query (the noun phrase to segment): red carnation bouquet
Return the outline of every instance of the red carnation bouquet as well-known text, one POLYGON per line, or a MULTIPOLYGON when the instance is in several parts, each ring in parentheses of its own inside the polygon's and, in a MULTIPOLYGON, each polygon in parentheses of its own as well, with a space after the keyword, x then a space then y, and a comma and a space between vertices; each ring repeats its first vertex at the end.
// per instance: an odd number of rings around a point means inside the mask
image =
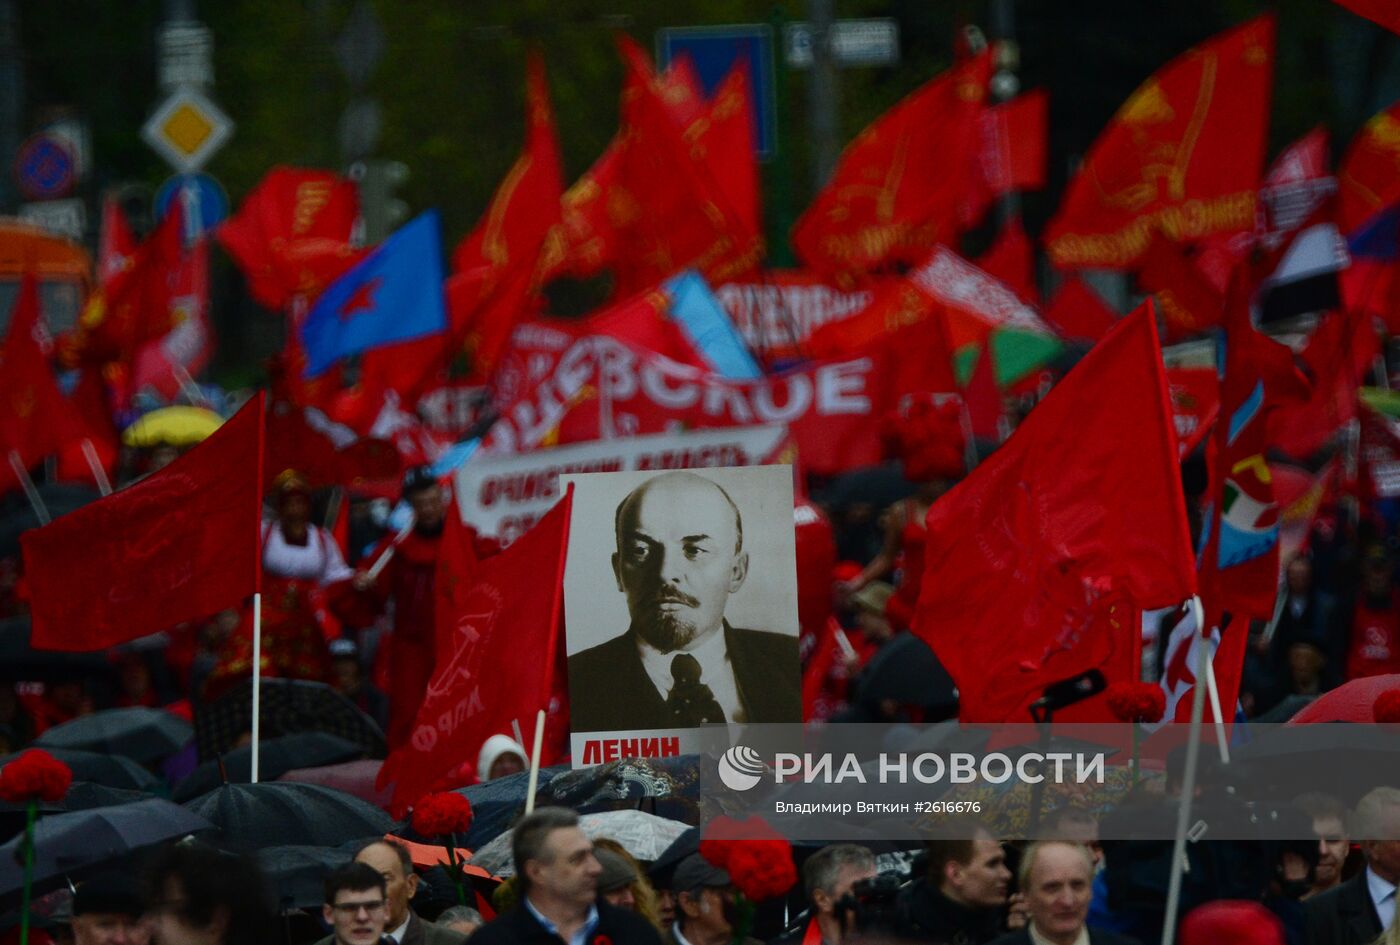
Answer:
POLYGON ((790 842, 757 816, 751 816, 741 821, 722 815, 710 822, 704 829, 699 847, 700 855, 713 865, 727 872, 739 894, 738 904, 739 925, 735 930, 735 941, 739 942, 747 937, 756 904, 784 895, 795 885, 797 878, 790 842))
POLYGON ((462 861, 457 854, 457 834, 466 832, 471 825, 473 814, 469 800, 461 794, 451 791, 426 795, 414 804, 411 817, 411 824, 414 831, 425 837, 437 837, 443 844, 449 856, 448 871, 456 890, 459 904, 466 905, 465 878, 462 861))
POLYGON ((30 749, 0 769, 0 800, 24 805, 26 809, 26 822, 24 834, 23 888, 21 910, 20 945, 28 945, 34 861, 34 828, 40 802, 55 803, 62 800, 72 783, 72 771, 68 766, 43 750, 30 749))
POLYGON ((1165 693, 1159 684, 1146 682, 1118 682, 1109 686, 1104 694, 1109 710, 1118 720, 1132 724, 1132 784, 1136 784, 1140 776, 1140 748, 1142 725, 1159 722, 1163 718, 1166 707, 1165 693))
POLYGON ((1376 699, 1373 705, 1373 715, 1375 723, 1384 724, 1400 723, 1400 689, 1391 689, 1380 694, 1376 699))

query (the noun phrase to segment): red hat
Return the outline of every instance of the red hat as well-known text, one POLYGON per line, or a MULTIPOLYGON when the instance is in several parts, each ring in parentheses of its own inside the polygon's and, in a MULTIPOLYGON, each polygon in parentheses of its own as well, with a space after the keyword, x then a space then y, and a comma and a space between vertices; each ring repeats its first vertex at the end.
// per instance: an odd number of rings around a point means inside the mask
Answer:
POLYGON ((1281 922, 1272 912, 1259 903, 1241 900, 1221 900, 1205 904, 1195 909, 1186 916, 1181 925, 1180 936, 1181 945, 1273 945, 1284 945, 1284 930, 1281 922))

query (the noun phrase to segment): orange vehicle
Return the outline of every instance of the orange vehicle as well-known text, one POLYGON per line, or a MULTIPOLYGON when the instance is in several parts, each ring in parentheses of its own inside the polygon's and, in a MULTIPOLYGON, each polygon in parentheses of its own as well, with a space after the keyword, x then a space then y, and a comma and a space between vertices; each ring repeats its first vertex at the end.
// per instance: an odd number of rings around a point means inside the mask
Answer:
POLYGON ((41 311, 50 333, 56 338, 70 333, 77 325, 92 286, 93 266, 91 255, 79 244, 17 218, 0 216, 0 339, 7 328, 21 276, 26 269, 34 269, 40 281, 41 311))

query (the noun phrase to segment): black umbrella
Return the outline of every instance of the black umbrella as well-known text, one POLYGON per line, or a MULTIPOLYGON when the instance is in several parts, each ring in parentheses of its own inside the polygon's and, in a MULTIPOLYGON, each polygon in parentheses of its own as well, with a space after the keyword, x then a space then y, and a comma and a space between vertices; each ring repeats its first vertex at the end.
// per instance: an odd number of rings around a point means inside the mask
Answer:
MULTIPOLYGON (((71 749, 45 747, 43 748, 71 769, 75 780, 126 790, 155 793, 162 789, 163 783, 157 776, 128 757, 71 749)), ((0 767, 19 757, 22 752, 0 758, 0 767)))
POLYGON ((38 747, 75 749, 121 755, 143 764, 155 763, 176 753, 190 740, 194 731, 189 723, 166 711, 142 707, 103 710, 47 729, 35 742, 38 747))
MULTIPOLYGON (((45 814, 59 812, 75 811, 131 803, 148 798, 152 795, 145 792, 118 789, 81 781, 74 781, 61 801, 53 803, 41 802, 37 810, 45 814)), ((0 837, 7 838, 14 836, 23 830, 27 816, 27 804, 0 801, 0 837)))
POLYGON ((891 700, 899 704, 919 706, 939 715, 954 713, 958 704, 953 680, 926 642, 908 632, 898 634, 878 649, 859 678, 857 696, 858 706, 867 708, 878 705, 882 700, 891 700))
POLYGON ((248 852, 275 845, 335 846, 353 841, 383 836, 399 826, 385 812, 346 793, 312 784, 276 781, 253 784, 228 784, 183 805, 188 809, 206 819, 220 831, 222 844, 232 850, 248 852))
POLYGON ((332 847, 289 845, 263 848, 256 851, 256 860, 263 874, 278 897, 279 910, 317 908, 325 902, 324 883, 327 874, 346 865, 353 857, 353 846, 332 847))
MULTIPOLYGON (((528 784, 528 772, 520 772, 457 790, 471 801, 473 816, 472 823, 466 835, 461 838, 461 843, 472 849, 480 848, 510 827, 517 814, 523 811, 528 784)), ((545 787, 554 776, 568 770, 564 767, 541 768, 537 792, 545 787)), ((407 829, 403 834, 418 842, 436 843, 438 838, 424 838, 407 829)))
MULTIPOLYGON (((1253 740, 1237 747, 1233 759, 1250 776, 1236 779, 1236 788, 1248 799, 1255 799, 1261 794, 1272 794, 1284 800, 1313 790, 1329 793, 1348 803, 1354 802, 1373 787, 1400 784, 1400 738, 1396 737, 1396 726, 1344 723, 1273 726, 1261 735, 1252 730, 1253 740)), ((1225 771, 1232 772, 1237 765, 1231 764, 1225 771)))
MULTIPOLYGON (((325 684, 305 680, 263 679, 260 693, 260 733, 265 739, 302 732, 325 732, 358 744, 371 757, 384 758, 386 746, 383 733, 377 724, 342 694, 325 684)), ((251 731, 251 679, 197 712, 195 729, 200 759, 210 760, 228 752, 241 736, 251 731)))
MULTIPOLYGON (((209 828, 211 823, 197 814, 163 799, 150 798, 127 804, 49 815, 38 820, 35 830, 35 881, 60 877, 79 869, 108 862, 138 849, 209 828)), ((21 835, 0 846, 0 896, 19 890, 23 884, 22 859, 20 853, 21 835)))
POLYGON ((35 650, 30 647, 31 619, 26 615, 0 620, 0 681, 51 681, 81 679, 89 682, 106 678, 115 678, 115 670, 111 662, 101 653, 81 653, 35 650))
MULTIPOLYGON (((304 768, 313 768, 359 759, 365 752, 361 745, 325 732, 301 732, 264 740, 260 745, 259 780, 275 780, 288 771, 304 768)), ((204 762, 176 786, 172 794, 174 800, 181 803, 196 798, 217 788, 224 783, 247 782, 251 780, 251 746, 243 746, 228 753, 223 759, 222 772, 218 760, 204 762)))

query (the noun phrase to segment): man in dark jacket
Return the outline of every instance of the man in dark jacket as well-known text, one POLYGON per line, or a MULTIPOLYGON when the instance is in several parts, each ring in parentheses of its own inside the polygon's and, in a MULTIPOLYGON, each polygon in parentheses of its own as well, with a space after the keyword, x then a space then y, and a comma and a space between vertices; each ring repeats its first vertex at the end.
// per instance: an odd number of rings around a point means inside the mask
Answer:
POLYGON ((661 945, 660 937, 651 925, 632 912, 597 901, 598 881, 602 868, 594 854, 592 843, 579 827, 577 814, 563 808, 543 807, 516 825, 512 840, 513 859, 521 894, 520 905, 479 929, 471 938, 473 945, 559 945, 661 945))
POLYGON ((1312 945, 1369 945, 1394 921, 1396 910, 1396 885, 1400 880, 1400 789, 1379 786, 1366 794, 1356 806, 1353 836, 1361 839, 1361 848, 1367 867, 1350 880, 1304 901, 1308 942, 1312 945))
POLYGON ((971 838, 943 838, 928 844, 928 871, 925 877, 905 888, 898 901, 898 933, 904 939, 948 945, 983 945, 1005 932, 1009 882, 1012 874, 1006 865, 1004 852, 998 840, 986 828, 978 828, 971 838))
POLYGON ((382 840, 367 843, 354 857, 355 862, 365 864, 380 874, 385 881, 388 914, 384 929, 385 937, 393 939, 396 945, 463 945, 466 936, 423 920, 412 908, 410 903, 417 891, 419 878, 414 870, 411 855, 403 844, 382 840))
POLYGON ((1025 896, 1029 917, 1026 926, 996 939, 992 945, 1138 945, 1136 940, 1109 931, 1087 928, 1086 923, 1092 891, 1094 864, 1091 854, 1079 844, 1055 840, 1035 842, 1026 850, 1020 866, 1018 881, 1025 896))

